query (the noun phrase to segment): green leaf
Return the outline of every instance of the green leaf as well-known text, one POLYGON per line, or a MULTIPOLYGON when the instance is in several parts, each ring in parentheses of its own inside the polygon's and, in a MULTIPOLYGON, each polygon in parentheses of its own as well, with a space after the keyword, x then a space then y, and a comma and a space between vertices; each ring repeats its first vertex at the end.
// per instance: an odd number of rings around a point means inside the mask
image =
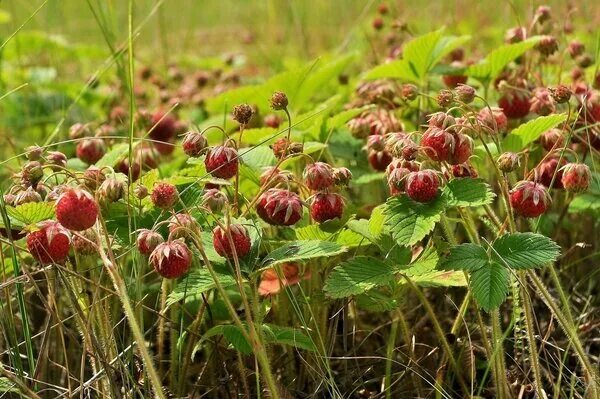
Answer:
POLYGON ((441 195, 434 200, 428 203, 423 204, 415 202, 404 196, 394 197, 388 200, 385 212, 385 224, 389 227, 393 237, 400 245, 409 246, 414 244, 421 240, 434 229, 436 223, 439 221, 445 206, 445 196, 441 195))
POLYGON ((54 204, 45 202, 33 202, 20 205, 16 207, 6 206, 6 211, 9 216, 26 225, 34 224, 46 220, 54 218, 55 213, 54 204))
POLYGON ((375 182, 377 182, 381 184, 384 180, 385 178, 385 173, 381 172, 378 172, 374 173, 367 173, 360 176, 353 181, 352 184, 354 186, 369 184, 375 182))
POLYGON ((323 230, 321 225, 310 225, 294 229, 295 236, 297 240, 316 240, 336 242, 337 243, 349 247, 355 247, 364 244, 364 237, 350 229, 343 229, 335 232, 331 232, 323 230))
POLYGON ((600 195, 593 193, 583 193, 578 195, 573 199, 569 205, 569 213, 593 213, 600 214, 600 195))
POLYGON ((493 200, 495 196, 490 187, 483 179, 452 179, 444 188, 444 193, 447 197, 447 206, 469 207, 480 206, 490 204, 493 200))
POLYGON ((360 256, 346 261, 335 267, 325 282, 324 289, 332 298, 340 298, 363 293, 377 286, 388 283, 393 280, 396 272, 396 268, 381 261, 375 258, 363 256, 360 256))
POLYGON ((261 326, 267 342, 277 344, 286 345, 309 351, 316 351, 316 347, 312 339, 300 329, 288 327, 278 326, 270 324, 266 324, 261 326))
POLYGON ((527 51, 535 46, 539 41, 541 37, 532 37, 522 42, 503 45, 490 52, 487 57, 482 60, 478 63, 470 66, 466 69, 466 75, 482 81, 490 80, 494 78, 511 62, 519 57, 527 51))
POLYGON ((527 269, 538 268, 555 261, 560 254, 560 247, 551 239, 540 234, 526 232, 528 233, 516 233, 503 235, 493 243, 493 250, 492 257, 495 261, 514 269, 527 269))
POLYGON ((362 294, 355 296, 355 300, 359 308, 372 312, 387 312, 397 308, 399 305, 399 301, 380 291, 376 289, 374 289, 362 294))
POLYGON ((441 270, 438 269, 438 264, 439 258, 434 246, 429 246, 417 260, 410 264, 408 268, 399 271, 410 278, 412 282, 418 285, 428 287, 439 287, 462 286, 466 286, 467 284, 464 272, 441 270))
POLYGON ((217 325, 208 330, 202 337, 194 350, 194 354, 197 349, 203 342, 212 337, 219 335, 223 335, 227 341, 231 344, 233 348, 246 355, 251 354, 253 350, 249 342, 247 341, 242 332, 237 326, 233 325, 217 325))
MULTIPOLYGON (((175 288, 169 295, 166 302, 167 306, 171 306, 173 304, 185 299, 187 297, 195 298, 201 294, 216 288, 216 283, 206 268, 202 267, 195 267, 186 277, 179 282, 175 288)), ((216 272, 216 276, 223 287, 231 286, 236 284, 235 278, 229 274, 216 272)))
POLYGON ((521 125, 505 137, 502 143, 502 147, 504 151, 518 152, 525 148, 527 145, 536 140, 545 132, 555 127, 567 119, 567 115, 563 113, 564 114, 554 114, 546 116, 541 116, 535 119, 529 121, 521 125))
POLYGON ((275 164, 276 160, 272 150, 267 146, 258 146, 247 149, 241 150, 240 155, 242 162, 251 168, 256 171, 262 172, 262 169, 275 164))
POLYGON ((403 48, 403 59, 375 67, 366 74, 366 79, 375 79, 390 78, 408 80, 415 82, 421 81, 436 64, 447 54, 468 40, 469 36, 454 37, 456 36, 442 36, 443 28, 442 29, 420 36, 406 43, 403 48))
POLYGON ((97 161, 95 165, 99 168, 108 167, 113 167, 120 161, 124 159, 128 156, 129 150, 129 145, 125 143, 120 143, 113 146, 111 150, 104 155, 101 159, 97 161))
POLYGON ((291 262, 297 262, 324 257, 332 257, 344 253, 348 248, 334 242, 315 240, 307 240, 305 241, 296 241, 288 243, 269 253, 263 260, 261 268, 270 267, 279 264, 291 262))
POLYGON ((442 262, 441 267, 447 270, 457 270, 474 271, 486 266, 489 262, 489 256, 482 246, 471 243, 467 243, 452 247, 450 253, 442 262))
POLYGON ((504 301, 507 294, 509 283, 509 273, 507 268, 496 262, 490 262, 487 265, 472 272, 470 282, 472 292, 476 301, 481 308, 488 312, 500 306, 504 301))

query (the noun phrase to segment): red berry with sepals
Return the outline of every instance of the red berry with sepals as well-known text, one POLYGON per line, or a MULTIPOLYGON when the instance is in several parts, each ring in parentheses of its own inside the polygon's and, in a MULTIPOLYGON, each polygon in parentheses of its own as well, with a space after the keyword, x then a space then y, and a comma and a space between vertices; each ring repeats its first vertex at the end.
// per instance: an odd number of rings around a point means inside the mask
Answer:
POLYGON ((70 230, 79 231, 85 230, 91 228, 96 222, 98 215, 98 206, 96 201, 89 192, 77 188, 70 188, 63 192, 58 199, 56 206, 56 216, 58 221, 66 228, 70 230))
POLYGON ((512 119, 519 119, 523 118, 529 114, 530 108, 530 100, 528 96, 523 93, 517 92, 513 92, 503 95, 498 101, 498 105, 503 111, 507 118, 512 119))
POLYGON ((494 107, 484 107, 479 111, 477 118, 480 124, 484 126, 485 133, 492 134, 496 134, 502 132, 506 130, 508 125, 508 120, 502 109, 494 107))
POLYGON ((217 178, 226 179, 232 178, 237 174, 239 165, 238 156, 237 152, 234 148, 225 146, 216 146, 209 149, 205 159, 206 170, 213 176, 217 178))
POLYGON ((43 264, 60 263, 64 263, 68 256, 71 244, 71 240, 69 232, 57 222, 53 221, 47 221, 38 224, 39 230, 34 231, 27 234, 27 247, 32 256, 38 261, 43 264))
POLYGON ((272 188, 263 193, 259 198, 256 208, 259 216, 266 222, 273 225, 279 225, 290 226, 296 223, 302 218, 303 212, 303 206, 299 196, 291 191, 276 188, 272 188))
POLYGON ((185 238, 189 236, 193 233, 198 231, 198 223, 189 213, 181 212, 172 216, 169 220, 168 226, 170 239, 185 238))
POLYGON ((149 256, 156 247, 160 244, 164 242, 163 238, 159 233, 152 230, 145 229, 141 229, 138 234, 136 242, 139 252, 145 256, 149 256))
POLYGON ((542 134, 539 139, 540 143, 546 151, 551 151, 551 150, 559 148, 563 146, 565 138, 561 129, 553 128, 542 134))
POLYGON ((158 244, 149 256, 149 262, 158 274, 167 279, 175 279, 184 275, 190 269, 192 258, 192 253, 186 244, 181 240, 173 240, 158 244))
POLYGON ((158 182, 154 187, 151 194, 151 200, 154 205, 159 208, 164 209, 170 209, 176 204, 179 199, 179 194, 177 188, 172 184, 165 182, 158 182))
POLYGON ((536 180, 547 188, 551 188, 562 189, 563 187, 561 180, 563 176, 563 171, 562 167, 568 163, 564 157, 561 161, 559 166, 559 157, 553 157, 543 161, 535 168, 535 172, 536 180))
POLYGON ((587 191, 589 187, 591 179, 591 173, 590 169, 586 164, 578 163, 570 163, 562 168, 562 173, 563 173, 561 181, 564 187, 568 192, 579 193, 587 191))
POLYGON ((406 192, 409 198, 415 201, 423 203, 430 202, 438 196, 439 191, 440 179, 436 171, 429 169, 419 171, 410 173, 406 178, 406 192))
POLYGON ((453 165, 461 164, 467 162, 472 154, 473 148, 473 143, 471 138, 464 134, 458 133, 454 135, 454 145, 451 153, 449 157, 448 162, 453 165))
POLYGON ((435 161, 447 161, 452 153, 455 145, 455 136, 446 130, 436 127, 430 127, 423 135, 421 141, 421 145, 424 149, 425 154, 431 159, 435 161))
POLYGON ((545 213, 551 203, 551 199, 545 186, 539 183, 528 181, 521 181, 510 191, 510 204, 516 214, 528 218, 537 217, 545 213))
POLYGON ((247 230, 244 226, 237 224, 232 224, 228 226, 228 231, 227 232, 219 226, 215 227, 213 231, 213 244, 216 251, 220 256, 230 259, 237 257, 242 258, 250 252, 251 248, 251 240, 247 230), (231 246, 228 232, 232 235, 231 236, 231 240, 233 243, 233 247, 231 246))
POLYGON ((451 171, 453 176, 456 178, 478 178, 478 173, 473 166, 469 163, 463 163, 456 165, 452 165, 451 171))
POLYGON ((196 132, 189 132, 186 133, 182 142, 182 146, 184 153, 190 157, 199 157, 203 153, 207 146, 207 140, 203 134, 196 132))
POLYGON ((329 164, 322 162, 314 162, 314 163, 307 165, 303 173, 303 177, 308 188, 315 191, 319 190, 323 190, 328 188, 332 186, 334 182, 334 178, 333 169, 329 164))
POLYGON ((103 140, 96 138, 92 138, 88 139, 85 139, 79 142, 76 147, 76 153, 77 157, 82 161, 87 164, 94 164, 103 157, 106 152, 106 147, 103 140))
POLYGON ((322 223, 326 221, 342 217, 344 209, 344 200, 339 194, 333 193, 317 193, 313 198, 310 205, 310 211, 312 219, 319 223, 322 223))
POLYGON ((393 159, 392 155, 386 150, 382 151, 370 150, 368 154, 368 159, 369 163, 374 170, 379 171, 385 171, 387 167, 393 159))
POLYGON ((177 126, 176 120, 173 116, 165 114, 163 111, 157 111, 150 117, 150 128, 152 129, 149 134, 150 138, 157 141, 167 142, 176 136, 177 126))

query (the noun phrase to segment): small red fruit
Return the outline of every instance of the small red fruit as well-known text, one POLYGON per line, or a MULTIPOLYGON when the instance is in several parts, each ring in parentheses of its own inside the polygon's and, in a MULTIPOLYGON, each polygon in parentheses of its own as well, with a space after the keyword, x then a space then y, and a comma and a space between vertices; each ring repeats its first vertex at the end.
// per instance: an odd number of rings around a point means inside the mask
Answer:
POLYGON ((564 187, 568 192, 579 193, 587 191, 589 187, 591 179, 591 173, 590 169, 586 164, 576 163, 570 163, 562 168, 563 175, 561 181, 564 187))
POLYGON ((154 205, 159 208, 164 209, 170 209, 176 204, 179 199, 179 194, 177 188, 172 184, 165 182, 160 182, 155 185, 151 194, 151 200, 154 205))
POLYGON ((197 221, 188 213, 182 212, 174 215, 169 219, 168 227, 169 231, 169 239, 186 238, 189 234, 198 230, 198 226, 197 221))
POLYGON ((250 252, 251 248, 251 240, 246 228, 244 226, 237 224, 231 224, 228 228, 233 244, 233 248, 230 244, 229 235, 224 229, 219 226, 215 227, 213 231, 213 244, 216 251, 220 256, 230 259, 237 257, 242 258, 250 252))
POLYGON ((510 191, 510 202, 515 214, 528 218, 532 218, 537 217, 545 213, 551 201, 551 199, 546 188, 542 184, 530 181, 521 181, 510 191))
POLYGON ((392 155, 386 150, 381 151, 371 150, 368 154, 368 159, 369 163, 374 170, 379 171, 385 171, 387 167, 393 159, 392 155))
POLYGON ((150 118, 151 130, 149 134, 151 139, 159 141, 166 142, 170 141, 176 134, 177 126, 175 118, 170 115, 166 115, 163 111, 156 111, 150 118))
POLYGON ((478 173, 473 166, 469 163, 463 163, 456 165, 452 165, 451 171, 453 176, 456 178, 478 178, 478 173))
POLYGON ((85 139, 81 141, 77 144, 76 151, 77 158, 87 164, 94 164, 103 157, 106 152, 106 148, 103 140, 96 138, 91 138, 89 139, 85 139))
POLYGON ((62 263, 67 259, 70 248, 71 241, 69 232, 57 222, 51 221, 48 221, 38 224, 39 230, 33 231, 27 235, 27 247, 32 256, 42 264, 62 263))
POLYGON ((138 234, 136 242, 139 252, 145 256, 149 256, 156 247, 160 244, 164 242, 164 240, 160 234, 154 231, 146 229, 141 229, 138 234))
POLYGON ((182 144, 183 152, 190 157, 199 157, 203 153, 207 146, 207 140, 203 134, 196 132, 188 132, 184 137, 182 144))
POLYGON ((535 170, 536 180, 543 185, 548 188, 562 189, 563 187, 561 180, 563 176, 563 170, 561 167, 567 164, 567 161, 563 158, 559 164, 559 157, 552 157, 542 162, 535 170))
POLYGON ((223 146, 217 146, 210 148, 206 156, 205 161, 206 170, 213 176, 218 178, 227 179, 234 177, 238 171, 238 156, 237 152, 234 148, 223 146))
POLYGON ((479 113, 477 118, 479 122, 485 127, 486 127, 485 132, 489 134, 496 134, 505 131, 508 125, 508 120, 502 109, 492 107, 490 112, 490 108, 484 107, 479 113))
POLYGON ((56 216, 58 221, 66 228, 70 230, 79 231, 85 230, 91 228, 95 223, 98 216, 98 206, 95 200, 89 192, 74 187, 63 192, 58 199, 56 206, 56 216))
POLYGON ((563 133, 561 129, 554 128, 542 134, 539 140, 543 147, 546 151, 550 151, 554 149, 562 147, 564 143, 564 137, 563 133))
POLYGON ((529 100, 528 96, 521 93, 510 93, 503 96, 498 100, 498 104, 508 119, 519 119, 523 118, 529 114, 530 107, 529 100))
POLYGON ((312 219, 319 223, 338 218, 338 219, 342 217, 344 209, 344 200, 339 194, 333 193, 317 193, 311 202, 310 211, 312 219))
POLYGON ((322 162, 316 162, 306 166, 303 176, 307 186, 309 188, 316 191, 326 189, 332 186, 334 182, 333 169, 329 164, 322 162))
POLYGON ((468 136, 464 134, 459 133, 454 135, 454 146, 448 160, 449 163, 453 165, 462 164, 468 161, 468 160, 472 154, 473 148, 473 144, 472 139, 468 136))
POLYGON ((263 193, 259 198, 256 208, 259 216, 266 222, 273 225, 279 225, 290 226, 298 222, 302 217, 303 212, 302 203, 298 195, 290 191, 276 188, 272 188, 263 193))
POLYGON ((175 279, 184 275, 189 269, 191 265, 192 253, 185 243, 181 240, 174 240, 161 243, 152 251, 149 258, 149 262, 157 272, 163 277, 169 279, 175 279))
POLYGON ((409 173, 406 179, 406 192, 409 198, 415 201, 424 203, 429 202, 436 198, 439 190, 440 180, 436 172, 436 171, 429 169, 409 173))
POLYGON ((454 135, 443 129, 436 127, 430 127, 423 135, 421 141, 421 145, 424 149, 425 154, 431 159, 435 161, 447 161, 452 153, 455 145, 455 139, 454 135))
POLYGON ((85 256, 90 256, 98 253, 98 250, 96 242, 96 235, 92 229, 88 229, 77 233, 73 235, 72 243, 74 249, 77 254, 85 256))

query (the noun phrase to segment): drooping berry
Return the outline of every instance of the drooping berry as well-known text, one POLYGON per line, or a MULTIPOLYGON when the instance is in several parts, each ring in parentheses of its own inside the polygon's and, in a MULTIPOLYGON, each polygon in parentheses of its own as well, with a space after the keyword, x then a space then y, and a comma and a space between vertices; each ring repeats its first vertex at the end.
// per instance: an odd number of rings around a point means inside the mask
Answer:
POLYGON ((421 141, 421 145, 423 148, 426 155, 431 159, 435 161, 447 161, 452 153, 455 146, 455 136, 446 130, 436 127, 430 127, 423 135, 421 141))
POLYGON ((478 174, 477 170, 471 164, 467 162, 468 163, 463 163, 455 165, 452 165, 451 170, 453 177, 458 178, 477 178, 478 174))
POLYGON ((89 192, 76 188, 70 188, 63 192, 58 199, 56 206, 56 216, 61 225, 70 230, 79 231, 85 230, 91 228, 95 223, 98 216, 98 206, 95 200, 89 192))
POLYGON ((95 138, 91 138, 89 139, 85 139, 81 141, 77 144, 76 151, 77 158, 87 164, 94 164, 103 157, 106 152, 106 147, 103 140, 95 138))
POLYGON ((344 167, 340 167, 338 168, 334 168, 333 171, 334 185, 337 186, 344 186, 342 187, 348 186, 353 177, 352 173, 348 168, 344 167))
POLYGON ((124 182, 114 177, 109 177, 102 183, 98 189, 98 198, 101 204, 106 205, 115 202, 119 200, 124 197, 125 191, 125 186, 124 182))
POLYGON ((528 218, 538 217, 539 216, 546 212, 551 201, 551 199, 545 186, 539 183, 528 181, 521 181, 510 191, 510 202, 515 214, 528 218))
POLYGON ((174 215, 169 219, 168 223, 169 235, 169 239, 186 238, 192 233, 198 231, 198 223, 189 213, 181 212, 174 215))
POLYGON ((32 256, 42 264, 60 263, 64 263, 68 256, 70 248, 71 240, 69 232, 57 222, 51 221, 47 221, 38 224, 39 230, 31 232, 27 235, 27 247, 32 256))
POLYGON ((313 198, 310 205, 310 212, 312 219, 319 223, 334 219, 339 219, 343 216, 344 206, 344 200, 339 194, 333 193, 317 193, 313 198))
POLYGON ((254 112, 251 106, 247 104, 241 104, 234 107, 232 112, 233 116, 233 119, 242 125, 247 125, 252 117, 254 112))
POLYGON ((238 258, 242 258, 250 252, 251 248, 251 240, 246 228, 244 226, 237 224, 230 224, 227 232, 219 226, 215 227, 213 231, 213 244, 216 251, 220 256, 230 259, 238 258), (231 246, 228 233, 230 233, 233 246, 231 246))
POLYGON ((554 128, 542 134, 539 139, 540 143, 546 151, 551 151, 551 150, 559 148, 563 146, 565 138, 561 129, 554 128))
POLYGON ((175 279, 184 275, 190 269, 192 258, 192 253, 186 244, 181 240, 173 240, 158 244, 155 249, 150 253, 149 262, 158 274, 167 279, 175 279))
POLYGON ((17 193, 14 199, 14 206, 22 205, 27 203, 31 203, 42 202, 43 200, 41 196, 37 191, 32 188, 34 187, 28 187, 28 188, 17 193))
POLYGON ((496 134, 505 131, 507 127, 508 123, 507 117, 502 110, 503 109, 491 107, 491 111, 489 107, 485 107, 480 110, 477 118, 479 122, 485 127, 486 127, 485 132, 489 134, 496 134))
POLYGON ((370 150, 368 154, 368 159, 369 163, 374 170, 379 171, 385 171, 387 167, 393 158, 389 152, 385 150, 379 151, 374 150, 370 150))
POLYGON ((151 230, 145 229, 139 230, 136 242, 139 252, 145 256, 149 256, 156 247, 160 244, 164 242, 163 237, 157 232, 151 230))
POLYGON ((83 174, 84 185, 89 189, 93 191, 97 189, 104 181, 106 177, 101 169, 97 167, 92 165, 85 170, 83 174))
POLYGON ((589 187, 591 179, 591 173, 590 169, 586 164, 578 163, 570 163, 563 167, 562 173, 563 171, 561 182, 567 192, 578 193, 587 191, 589 187))
POLYGON ((190 157, 199 157, 203 153, 207 146, 207 140, 203 134, 196 132, 189 132, 185 134, 182 144, 183 152, 190 157))
POLYGON ((535 173, 537 181, 546 187, 551 188, 562 189, 563 187, 561 179, 563 175, 563 171, 561 167, 567 164, 566 158, 562 158, 559 166, 559 157, 552 157, 545 160, 538 165, 535 169, 535 173))
POLYGON ((151 194, 151 200, 154 205, 155 206, 162 209, 170 209, 176 204, 179 199, 179 194, 177 188, 172 184, 165 182, 158 182, 154 187, 151 194))
POLYGON ((462 164, 468 161, 468 160, 472 154, 473 148, 473 143, 471 138, 464 134, 458 133, 454 135, 454 145, 450 154, 448 158, 448 162, 452 165, 462 164))
POLYGON ((213 176, 218 178, 227 179, 234 177, 238 171, 238 156, 237 151, 233 148, 225 146, 216 146, 209 149, 205 159, 206 170, 213 176))
POLYGON ((314 162, 314 163, 307 165, 304 170, 303 177, 308 188, 315 191, 322 190, 326 189, 332 186, 334 181, 333 172, 333 168, 329 164, 322 162, 314 162))
POLYGON ((228 201, 227 196, 223 192, 218 189, 209 189, 205 191, 202 197, 202 204, 213 212, 220 212, 228 201))
POLYGON ((498 105, 503 111, 507 118, 512 119, 519 119, 523 118, 529 114, 530 109, 529 96, 521 92, 516 91, 503 95, 498 101, 498 105))
POLYGON ((390 192, 390 195, 394 196, 399 195, 405 192, 406 177, 412 172, 419 170, 419 165, 415 162, 397 159, 394 159, 388 166, 386 170, 387 181, 390 192))
POLYGON ((266 222, 273 225, 279 225, 290 226, 295 224, 302 218, 303 210, 302 202, 297 194, 287 190, 272 188, 263 193, 259 198, 256 207, 258 215, 266 222))
POLYGON ((542 116, 546 116, 556 111, 554 100, 551 94, 550 90, 544 87, 539 87, 534 90, 532 98, 530 100, 530 111, 537 114, 542 116))
POLYGON ((440 179, 435 170, 428 169, 412 172, 407 176, 405 186, 408 197, 415 201, 424 203, 431 201, 437 197, 439 191, 440 179))
POLYGON ((505 173, 509 173, 517 169, 520 164, 520 157, 518 154, 511 152, 505 152, 500 155, 497 160, 497 163, 499 170, 505 173))

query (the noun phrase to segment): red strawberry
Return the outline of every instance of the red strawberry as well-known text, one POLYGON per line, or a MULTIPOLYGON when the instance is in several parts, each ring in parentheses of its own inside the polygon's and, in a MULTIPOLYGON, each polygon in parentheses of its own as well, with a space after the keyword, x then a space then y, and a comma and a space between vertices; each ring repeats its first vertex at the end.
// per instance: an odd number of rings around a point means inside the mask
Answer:
POLYGON ((456 120, 453 116, 448 114, 444 112, 437 112, 427 116, 428 124, 429 127, 435 127, 440 129, 444 129, 448 127, 452 126, 456 124, 456 120))
POLYGON ((338 219, 342 217, 344 209, 344 200, 339 194, 331 193, 317 193, 311 201, 310 211, 312 219, 319 223, 338 218, 338 219))
POLYGON ((290 191, 276 188, 272 188, 263 193, 259 198, 256 208, 259 216, 266 222, 273 225, 281 225, 290 226, 298 222, 302 217, 303 212, 302 203, 298 195, 290 191))
POLYGON ((206 170, 213 176, 218 178, 227 179, 234 177, 238 171, 238 157, 237 152, 234 148, 223 146, 216 146, 209 149, 205 159, 206 170))
POLYGON ((576 163, 570 163, 562 168, 563 175, 561 181, 564 187, 568 192, 579 193, 587 191, 589 187, 591 179, 591 175, 590 168, 586 164, 576 163))
POLYGON ((165 182, 160 182, 155 185, 151 194, 151 200, 154 205, 159 208, 164 209, 170 209, 176 204, 179 199, 179 194, 177 188, 172 184, 165 182))
POLYGON ((278 116, 274 114, 269 114, 264 117, 263 122, 266 127, 275 128, 275 129, 279 127, 281 123, 281 118, 278 116))
POLYGON ((560 163, 559 167, 558 157, 552 157, 542 162, 535 170, 536 180, 546 187, 553 188, 562 189, 563 187, 561 180, 563 176, 563 170, 561 167, 567 164, 567 161, 563 158, 560 163), (554 177, 554 183, 552 181, 554 177))
POLYGON ((166 142, 172 139, 176 134, 177 125, 176 124, 176 119, 170 115, 166 115, 163 111, 156 111, 150 118, 151 130, 149 134, 150 138, 154 140, 166 142))
POLYGON ((477 117, 479 123, 486 127, 485 132, 489 134, 497 134, 498 132, 502 132, 506 130, 508 123, 507 118, 502 109, 492 107, 490 112, 490 108, 486 107, 481 109, 477 117))
POLYGON ((521 181, 510 191, 510 202, 515 214, 528 218, 537 217, 545 213, 551 201, 551 199, 546 188, 542 185, 538 183, 530 181, 521 181))
POLYGON ((501 97, 498 101, 498 105, 503 111, 507 118, 514 119, 519 119, 523 118, 529 114, 530 107, 529 100, 528 96, 521 93, 509 93, 501 97))
POLYGON ((473 143, 470 137, 464 134, 459 133, 454 135, 454 146, 448 160, 449 163, 453 165, 462 164, 468 161, 468 160, 472 154, 473 147, 473 143))
POLYGON ((387 167, 393 159, 392 155, 386 150, 380 151, 371 150, 368 154, 368 159, 369 163, 374 170, 379 171, 385 171, 387 167))
POLYGON ((220 256, 230 259, 235 257, 242 258, 250 252, 251 248, 251 241, 247 230, 244 226, 237 224, 233 224, 228 227, 233 243, 233 247, 230 246, 229 234, 218 225, 213 231, 213 244, 216 251, 220 256))
MULTIPOLYGON (((131 168, 131 180, 134 182, 138 180, 141 174, 141 166, 138 162, 134 161, 133 165, 131 168)), ((130 168, 129 167, 129 159, 125 159, 123 160, 117 164, 117 170, 122 173, 128 176, 129 177, 130 168)))
POLYGON ((436 172, 436 171, 429 169, 409 173, 406 179, 406 192, 409 198, 415 201, 424 203, 429 202, 436 198, 439 190, 440 180, 436 172))
MULTIPOLYGON (((385 149, 386 143, 386 137, 385 137, 381 135, 377 134, 375 135, 370 135, 367 139, 367 146, 366 146, 368 150, 378 151, 382 151, 385 149)), ((398 136, 394 135, 389 138, 393 140, 393 139, 398 136)))
POLYGON ((530 100, 530 111, 537 114, 542 116, 546 116, 556 111, 555 103, 551 93, 549 89, 544 87, 539 87, 534 90, 532 98, 530 100))
POLYGON ((191 265, 192 253, 185 243, 181 240, 174 240, 161 243, 152 251, 149 258, 149 262, 157 272, 163 277, 169 279, 175 279, 184 275, 189 269, 191 265))
POLYGON ((178 238, 186 238, 189 234, 198 230, 198 225, 196 220, 188 213, 181 212, 174 215, 169 219, 168 227, 169 231, 169 238, 177 239, 178 238))
POLYGON ((286 138, 287 137, 283 137, 278 139, 270 146, 276 158, 281 158, 286 156, 290 154, 298 154, 303 152, 304 147, 302 143, 293 142, 286 138))
POLYGON ((48 221, 38 224, 39 230, 31 232, 27 235, 27 247, 32 256, 42 264, 62 263, 67 259, 70 248, 71 241, 69 232, 57 222, 51 221, 48 221))
POLYGON ((207 146, 207 140, 203 134, 196 132, 188 132, 184 137, 182 144, 183 149, 184 153, 190 157, 199 157, 203 153, 207 146))
POLYGON ((388 166, 386 169, 387 180, 390 191, 390 195, 395 196, 404 193, 406 178, 411 172, 419 170, 419 166, 416 162, 394 159, 388 166))
POLYGON ((87 164, 94 164, 103 157, 106 152, 106 148, 103 140, 95 138, 91 138, 89 139, 85 139, 79 142, 76 147, 76 154, 78 158, 82 161, 87 164))
POLYGON ((89 166, 83 173, 84 184, 88 189, 92 190, 96 190, 102 183, 106 178, 106 177, 101 169, 94 166, 89 166))
POLYGON ((352 173, 348 168, 344 167, 340 167, 338 168, 334 168, 333 173, 334 181, 334 185, 339 186, 345 187, 348 186, 353 177, 352 173))
POLYGON ((453 176, 456 178, 476 178, 478 177, 478 173, 470 163, 463 163, 456 165, 452 165, 451 171, 453 176))
POLYGON ((462 84, 466 84, 468 78, 467 76, 459 75, 445 75, 441 78, 446 86, 447 87, 451 89, 455 88, 459 85, 462 84))
POLYGON ((546 151, 550 151, 553 149, 562 147, 564 143, 564 138, 563 133, 561 129, 553 128, 546 132, 541 136, 539 140, 542 145, 546 151))
POLYGON ((149 256, 156 247, 160 244, 164 242, 162 236, 158 233, 154 231, 146 229, 141 229, 138 234, 136 242, 139 252, 145 256, 149 256))
POLYGON ((447 161, 451 154, 455 145, 455 139, 454 135, 443 129, 435 127, 431 127, 422 135, 421 145, 424 149, 425 154, 431 159, 435 161, 447 161))
POLYGON ((285 183, 288 184, 294 180, 294 176, 292 172, 285 170, 281 170, 275 166, 265 168, 264 172, 260 176, 260 183, 261 187, 274 186, 281 183, 285 183))
POLYGON ((303 176, 304 179, 308 188, 316 191, 326 189, 332 186, 334 182, 333 169, 329 164, 321 162, 316 162, 306 166, 303 176))
POLYGON ((94 198, 86 191, 76 188, 70 188, 61 194, 56 205, 56 216, 58 221, 66 228, 70 230, 79 231, 85 230, 92 227, 95 223, 98 216, 98 206, 94 198))

